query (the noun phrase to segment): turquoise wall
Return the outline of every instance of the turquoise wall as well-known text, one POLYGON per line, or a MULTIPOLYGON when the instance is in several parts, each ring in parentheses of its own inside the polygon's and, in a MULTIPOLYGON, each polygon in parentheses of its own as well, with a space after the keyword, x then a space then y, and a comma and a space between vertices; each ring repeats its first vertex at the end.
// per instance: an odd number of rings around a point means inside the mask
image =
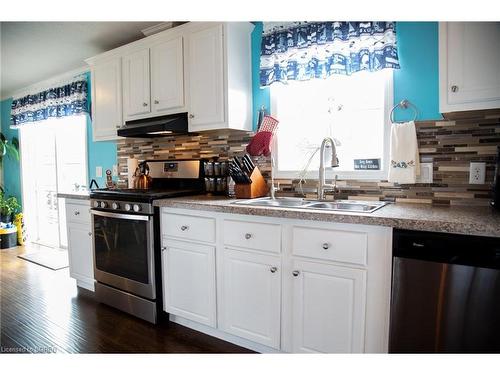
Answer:
MULTIPOLYGON (((117 149, 115 141, 105 141, 93 142, 93 136, 91 118, 87 114, 87 139, 88 161, 88 165, 89 187, 91 179, 95 179, 100 187, 105 187, 105 171, 108 169, 112 170, 112 166, 117 163, 117 149), (102 166, 103 170, 103 177, 97 178, 95 173, 97 166, 102 166)), ((90 73, 87 73, 87 79, 89 92, 91 92, 91 86, 90 73)), ((91 104, 89 100, 89 109, 91 104)))
MULTIPOLYGON (((438 45, 438 22, 397 22, 396 29, 398 44, 398 51, 400 62, 400 70, 394 70, 394 102, 397 103, 406 98, 417 107, 419 112, 418 120, 433 120, 442 118, 439 109, 439 84, 438 45)), ((398 111, 394 114, 397 120, 406 120, 412 116, 412 111, 398 111)))
MULTIPOLYGON (((394 104, 406 98, 419 109, 419 120, 428 120, 441 119, 442 117, 439 111, 438 62, 438 22, 397 22, 396 29, 401 70, 394 70, 394 104)), ((254 109, 258 110, 263 103, 269 110, 270 106, 269 88, 259 89, 259 76, 260 34, 262 30, 262 22, 257 22, 252 37, 253 87, 254 109)), ((399 121, 411 118, 413 112, 397 110, 394 117, 399 121)), ((256 114, 254 110, 254 124, 256 123, 256 114)))
MULTIPOLYGON (((3 160, 2 172, 4 180, 3 184, 6 195, 11 195, 16 197, 20 203, 21 201, 21 190, 19 161, 10 158, 6 156, 3 160)), ((12 98, 1 101, 0 114, 1 130, 4 135, 10 142, 13 137, 19 137, 18 130, 10 129, 10 111, 12 102, 12 98)))
MULTIPOLYGON (((97 178, 95 174, 96 166, 103 166, 103 176, 105 176, 105 170, 108 169, 112 170, 112 166, 117 163, 117 153, 116 142, 112 141, 102 142, 93 142, 92 133, 92 126, 90 116, 86 114, 87 120, 87 142, 88 164, 88 174, 89 178, 88 185, 89 187, 91 179, 95 179, 101 188, 105 186, 105 177, 97 178)), ((15 195, 21 202, 21 190, 20 167, 19 162, 6 158, 4 161, 4 166, 2 172, 4 176, 4 187, 8 195, 15 195)), ((1 128, 3 133, 10 140, 12 136, 18 137, 18 130, 10 129, 10 111, 12 100, 11 98, 1 102, 1 128)), ((91 92, 90 81, 90 74, 87 72, 87 78, 89 85, 89 92, 91 92)))

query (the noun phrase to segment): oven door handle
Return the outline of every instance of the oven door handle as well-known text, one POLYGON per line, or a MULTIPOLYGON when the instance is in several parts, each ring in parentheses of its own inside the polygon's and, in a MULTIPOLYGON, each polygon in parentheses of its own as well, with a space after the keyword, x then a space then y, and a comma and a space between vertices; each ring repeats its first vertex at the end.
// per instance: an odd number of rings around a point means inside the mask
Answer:
POLYGON ((127 214, 108 212, 91 209, 90 212, 94 215, 107 217, 112 218, 131 220, 148 221, 149 221, 151 217, 150 216, 142 215, 127 214))

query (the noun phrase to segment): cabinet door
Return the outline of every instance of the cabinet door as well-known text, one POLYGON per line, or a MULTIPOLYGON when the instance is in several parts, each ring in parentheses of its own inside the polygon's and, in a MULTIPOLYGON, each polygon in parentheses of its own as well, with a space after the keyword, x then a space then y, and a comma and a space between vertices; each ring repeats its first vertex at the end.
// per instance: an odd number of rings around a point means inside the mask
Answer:
POLYGON ((154 112, 164 112, 176 108, 184 107, 185 103, 184 98, 184 78, 183 55, 183 40, 181 36, 175 39, 155 46, 151 48, 151 84, 152 98, 153 102, 152 107, 154 112))
POLYGON ((267 346, 279 349, 280 345, 280 332, 281 280, 280 257, 243 252, 231 249, 225 249, 223 262, 222 303, 222 315, 221 324, 224 331, 267 346))
POLYGON ((68 245, 69 265, 70 275, 71 277, 89 284, 93 284, 94 280, 93 258, 92 243, 92 236, 89 225, 68 223, 67 229, 68 235, 68 245))
POLYGON ((223 66, 224 62, 223 41, 223 25, 218 25, 210 28, 195 32, 189 35, 188 44, 188 64, 190 109, 189 114, 189 125, 191 131, 207 130, 213 128, 218 124, 224 123, 225 116, 224 95, 224 71, 223 66))
POLYGON ((103 63, 99 63, 91 68, 92 104, 92 118, 93 140, 97 141, 117 139, 117 130, 122 124, 122 93, 121 58, 116 58, 103 63))
POLYGON ((310 262, 294 261, 293 282, 293 316, 292 320, 293 352, 322 353, 350 353, 363 352, 364 344, 365 301, 366 297, 366 271, 364 270, 310 262))
POLYGON ((216 323, 215 260, 215 248, 211 246, 201 245, 182 241, 164 240, 162 251, 162 274, 164 306, 165 311, 215 328, 216 323))
POLYGON ((123 57, 123 95, 124 115, 125 121, 140 115, 150 113, 150 79, 149 56, 149 49, 144 49, 123 57))
POLYGON ((440 52, 440 58, 442 64, 440 72, 441 78, 441 93, 445 100, 442 106, 441 111, 497 108, 500 104, 500 70, 498 66, 500 59, 500 49, 499 45, 500 35, 500 22, 451 22, 440 24, 440 37, 441 41, 440 52))

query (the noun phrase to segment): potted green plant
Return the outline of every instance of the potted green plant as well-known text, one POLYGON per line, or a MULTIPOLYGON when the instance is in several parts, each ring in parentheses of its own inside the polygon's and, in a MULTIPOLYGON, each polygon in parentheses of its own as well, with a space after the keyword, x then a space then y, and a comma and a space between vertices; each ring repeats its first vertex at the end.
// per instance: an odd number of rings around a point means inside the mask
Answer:
POLYGON ((9 156, 15 160, 19 160, 19 142, 17 138, 13 137, 10 143, 9 142, 3 133, 0 132, 0 165, 1 165, 5 156, 9 156))
POLYGON ((12 218, 13 214, 15 214, 19 211, 21 207, 17 201, 16 197, 5 198, 4 194, 0 194, 0 221, 6 223, 12 222, 12 218))

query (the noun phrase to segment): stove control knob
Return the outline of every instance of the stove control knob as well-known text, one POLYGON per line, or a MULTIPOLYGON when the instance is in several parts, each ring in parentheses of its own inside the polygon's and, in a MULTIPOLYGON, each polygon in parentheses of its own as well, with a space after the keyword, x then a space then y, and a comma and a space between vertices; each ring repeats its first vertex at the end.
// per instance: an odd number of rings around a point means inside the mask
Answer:
POLYGON ((100 207, 100 202, 98 201, 94 201, 93 204, 94 207, 96 208, 100 207))
POLYGON ((127 203, 126 205, 125 203, 125 207, 124 207, 126 211, 130 211, 132 207, 131 206, 131 205, 127 203))
POLYGON ((103 201, 103 202, 100 203, 100 207, 103 208, 107 208, 108 206, 108 204, 107 203, 103 201))
POLYGON ((119 209, 120 207, 118 203, 117 202, 113 202, 112 204, 112 208, 115 210, 119 209))
POLYGON ((135 204, 133 205, 133 209, 136 213, 137 212, 141 211, 141 206, 137 204, 135 204))

